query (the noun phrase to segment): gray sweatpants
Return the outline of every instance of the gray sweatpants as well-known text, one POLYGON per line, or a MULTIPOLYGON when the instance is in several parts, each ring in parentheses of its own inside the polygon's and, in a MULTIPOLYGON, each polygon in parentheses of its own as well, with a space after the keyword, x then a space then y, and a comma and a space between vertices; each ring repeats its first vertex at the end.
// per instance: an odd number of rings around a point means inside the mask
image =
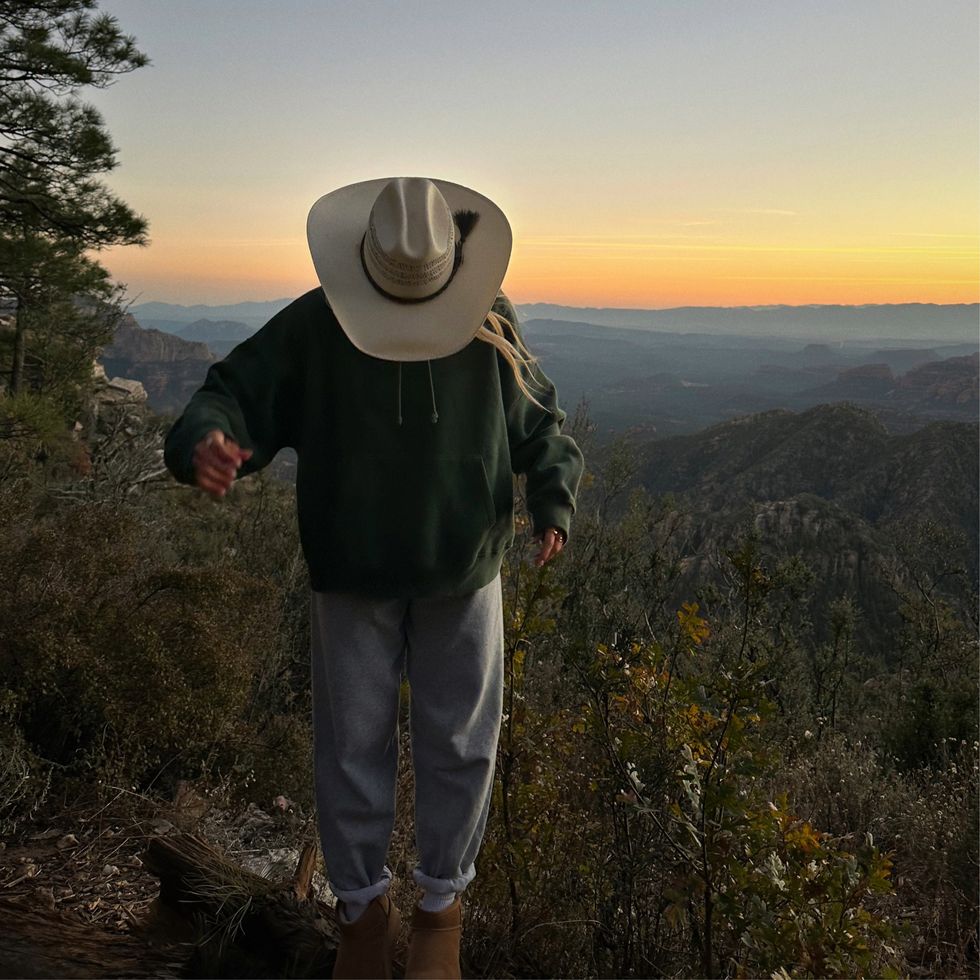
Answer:
POLYGON ((314 771, 320 836, 330 888, 341 901, 366 902, 387 890, 392 875, 385 862, 394 822, 398 741, 397 737, 400 681, 404 670, 411 688, 410 729, 415 782, 415 819, 418 862, 413 879, 424 888, 438 893, 462 892, 475 875, 474 865, 488 816, 502 706, 503 664, 503 623, 500 577, 468 596, 382 600, 350 592, 311 592, 311 644, 314 736, 314 771))

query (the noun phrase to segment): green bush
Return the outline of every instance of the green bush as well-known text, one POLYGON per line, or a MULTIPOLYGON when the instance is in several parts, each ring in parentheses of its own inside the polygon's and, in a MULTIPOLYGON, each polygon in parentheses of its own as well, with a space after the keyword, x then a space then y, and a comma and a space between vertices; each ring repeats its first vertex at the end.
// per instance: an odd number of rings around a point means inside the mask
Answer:
POLYGON ((824 976, 897 975, 903 965, 893 929, 880 904, 892 891, 890 859, 865 834, 829 834, 802 817, 786 793, 773 792, 782 763, 774 733, 786 732, 770 693, 782 659, 795 650, 796 634, 780 624, 802 578, 791 569, 782 577, 765 569, 752 536, 728 556, 727 590, 713 596, 714 620, 693 602, 673 611, 661 601, 673 576, 671 509, 636 496, 619 524, 579 521, 574 554, 561 569, 531 571, 518 560, 507 566, 507 685, 493 814, 473 891, 477 906, 469 935, 490 974, 510 968, 518 975, 609 976, 824 976))
POLYGON ((125 504, 84 503, 56 504, 27 525, 7 519, 0 565, 0 620, 7 624, 0 650, 0 674, 13 720, 37 753, 63 766, 92 768, 107 778, 144 782, 169 765, 185 773, 201 767, 201 760, 222 751, 236 736, 250 698, 256 666, 274 645, 280 596, 269 583, 224 565, 189 567, 171 562, 160 527, 147 523, 138 509, 125 504))

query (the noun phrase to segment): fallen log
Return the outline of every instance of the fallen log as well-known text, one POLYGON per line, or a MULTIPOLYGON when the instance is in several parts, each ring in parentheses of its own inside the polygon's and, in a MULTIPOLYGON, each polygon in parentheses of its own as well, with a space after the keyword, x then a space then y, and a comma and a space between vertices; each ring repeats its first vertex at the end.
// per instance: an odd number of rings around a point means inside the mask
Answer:
POLYGON ((304 848, 291 881, 275 882, 245 870, 200 839, 187 833, 150 839, 143 866, 160 879, 160 893, 147 915, 127 934, 113 933, 72 913, 0 896, 0 978, 139 978, 143 980, 169 980, 190 977, 322 977, 331 975, 337 942, 332 909, 316 899, 311 888, 317 849, 311 844, 304 848))
POLYGON ((143 978, 155 980, 168 980, 186 975, 182 971, 191 949, 167 940, 156 941, 140 934, 124 935, 113 933, 85 921, 73 913, 27 905, 4 897, 0 899, 0 978, 143 978))
POLYGON ((246 870, 204 841, 188 832, 150 839, 143 865, 161 881, 156 914, 177 915, 194 928, 197 946, 184 975, 198 977, 274 977, 307 978, 331 976, 336 952, 337 934, 332 908, 314 896, 311 884, 315 863, 316 847, 309 843, 303 850, 293 880, 275 882, 246 870))

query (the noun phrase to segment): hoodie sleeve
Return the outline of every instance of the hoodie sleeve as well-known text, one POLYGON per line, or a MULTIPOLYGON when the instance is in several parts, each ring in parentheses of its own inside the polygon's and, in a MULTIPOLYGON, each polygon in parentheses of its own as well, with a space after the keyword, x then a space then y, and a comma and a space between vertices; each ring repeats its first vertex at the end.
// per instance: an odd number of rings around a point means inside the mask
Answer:
MULTIPOLYGON (((584 470, 583 455, 574 440, 560 431, 567 415, 558 407, 556 387, 537 364, 525 370, 525 377, 532 376, 529 386, 544 410, 533 402, 522 392, 506 359, 497 353, 506 416, 512 468, 515 474, 525 474, 527 507, 531 516, 535 535, 550 527, 559 527, 568 537, 580 479, 584 470)), ((501 293, 492 310, 506 318, 522 341, 516 312, 508 299, 501 293)))
POLYGON ((293 382, 293 365, 297 362, 293 327, 286 308, 251 337, 238 345, 221 361, 210 366, 203 384, 192 397, 165 437, 164 458, 166 466, 179 482, 194 485, 195 479, 192 458, 195 446, 208 432, 217 429, 233 439, 243 448, 252 449, 253 454, 238 471, 239 478, 265 467, 282 447, 294 444, 293 406, 298 388, 293 382))

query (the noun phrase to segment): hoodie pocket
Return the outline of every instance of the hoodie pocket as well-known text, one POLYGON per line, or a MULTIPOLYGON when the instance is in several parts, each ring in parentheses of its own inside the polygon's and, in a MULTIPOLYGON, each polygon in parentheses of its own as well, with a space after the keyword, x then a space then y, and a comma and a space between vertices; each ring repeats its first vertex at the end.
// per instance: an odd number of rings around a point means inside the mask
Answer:
POLYGON ((462 569, 470 566, 486 543, 497 516, 483 458, 480 454, 446 455, 423 458, 360 453, 346 470, 335 516, 341 524, 340 537, 347 542, 348 560, 363 568, 416 570, 429 573, 445 569, 462 569))

